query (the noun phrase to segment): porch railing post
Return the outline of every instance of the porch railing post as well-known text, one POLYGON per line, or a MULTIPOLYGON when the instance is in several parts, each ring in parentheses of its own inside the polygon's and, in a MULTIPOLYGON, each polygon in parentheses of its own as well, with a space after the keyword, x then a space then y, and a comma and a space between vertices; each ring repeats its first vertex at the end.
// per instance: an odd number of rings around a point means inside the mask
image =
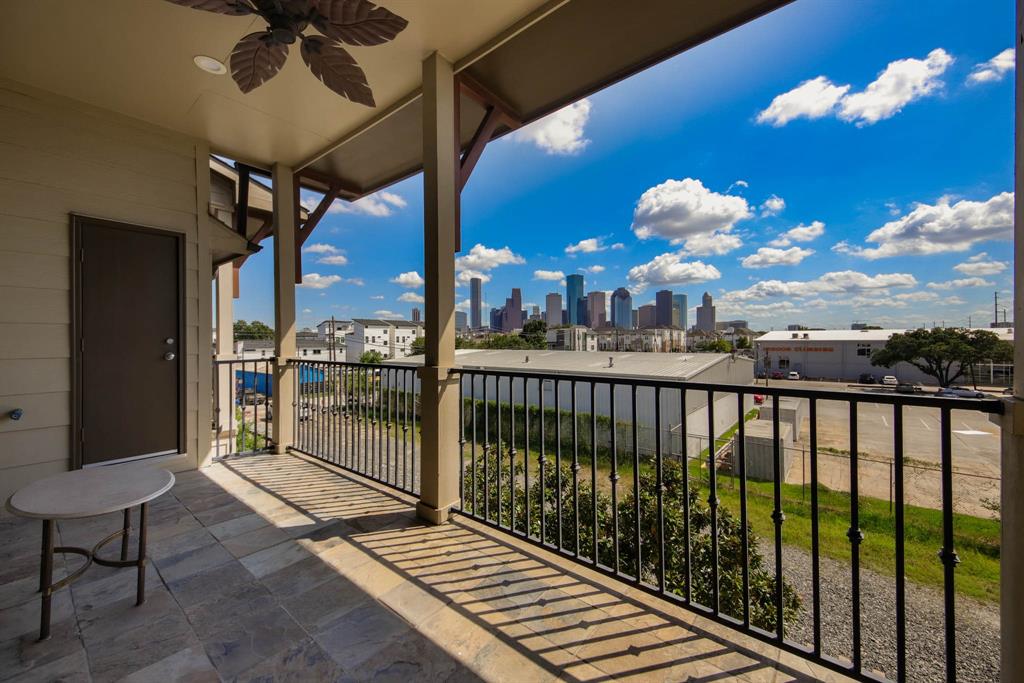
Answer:
POLYGON ((1024 545, 1024 497, 1020 496, 1024 488, 1024 373, 1019 369, 1024 368, 1024 247, 1024 159, 1024 73, 1020 67, 1024 54, 1024 0, 1017 0, 1015 42, 1017 68, 1015 72, 1015 181, 1014 250, 1014 359, 1013 396, 1007 400, 1001 426, 1001 583, 1000 590, 1001 612, 1001 680, 1007 682, 1017 679, 1024 668, 1024 601, 1024 545))
POLYGON ((458 448, 459 379, 449 372, 454 364, 455 333, 454 306, 454 258, 458 225, 458 196, 455 129, 455 84, 452 64, 436 51, 423 61, 423 117, 425 284, 425 361, 418 373, 421 385, 420 494, 417 513, 427 521, 438 525, 447 521, 450 508, 457 504, 459 495, 458 448))
MULTIPOLYGON (((215 313, 216 337, 215 360, 234 360, 233 313, 233 287, 234 269, 232 261, 217 266, 216 275, 215 313)), ((235 385, 230 366, 226 364, 215 367, 217 376, 214 380, 214 385, 217 389, 214 408, 216 438, 227 431, 233 416, 233 402, 235 385)))
POLYGON ((294 413, 293 406, 294 394, 293 367, 286 362, 296 356, 295 276, 296 224, 294 181, 293 169, 276 163, 273 167, 274 275, 275 347, 276 362, 273 380, 273 400, 272 437, 277 453, 284 453, 293 444, 294 428, 294 413))

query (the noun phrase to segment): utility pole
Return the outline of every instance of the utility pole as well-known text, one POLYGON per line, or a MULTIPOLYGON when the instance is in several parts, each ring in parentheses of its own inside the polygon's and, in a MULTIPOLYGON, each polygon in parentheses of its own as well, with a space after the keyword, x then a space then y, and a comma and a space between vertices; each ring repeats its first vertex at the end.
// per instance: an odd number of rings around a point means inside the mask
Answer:
POLYGON ((998 290, 994 294, 994 322, 997 327, 999 320, 999 311, 998 290))

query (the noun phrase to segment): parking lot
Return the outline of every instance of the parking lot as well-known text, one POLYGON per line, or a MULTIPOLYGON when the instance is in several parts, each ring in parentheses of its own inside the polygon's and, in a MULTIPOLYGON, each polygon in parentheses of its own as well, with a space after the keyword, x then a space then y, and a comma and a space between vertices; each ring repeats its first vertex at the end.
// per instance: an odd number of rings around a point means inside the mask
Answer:
MULTIPOLYGON (((991 514, 990 501, 998 500, 1000 468, 1000 431, 987 414, 966 410, 953 410, 951 429, 954 476, 954 495, 957 511, 986 517, 991 514)), ((940 500, 940 418, 938 409, 908 406, 903 409, 906 502, 937 508, 940 500)), ((893 422, 894 406, 866 401, 858 406, 858 482, 861 494, 886 499, 892 495, 894 439, 893 422)), ((818 401, 819 478, 823 484, 837 490, 849 490, 849 404, 841 401, 818 401)), ((791 483, 803 483, 809 480, 809 464, 810 422, 805 419, 786 480, 791 483)), ((770 380, 769 385, 838 391, 890 392, 880 387, 868 389, 830 382, 770 380)))

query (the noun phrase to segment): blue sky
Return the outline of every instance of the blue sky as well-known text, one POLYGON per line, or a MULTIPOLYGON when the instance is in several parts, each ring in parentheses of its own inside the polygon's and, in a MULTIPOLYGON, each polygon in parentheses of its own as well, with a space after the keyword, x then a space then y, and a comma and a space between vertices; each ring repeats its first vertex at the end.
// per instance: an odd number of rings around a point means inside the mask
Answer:
MULTIPOLYGON (((547 291, 564 291, 563 275, 584 271, 588 290, 630 287, 636 305, 649 302, 662 287, 687 294, 692 308, 706 289, 714 295, 721 319, 746 318, 758 329, 781 328, 790 323, 847 328, 853 320, 900 327, 932 322, 989 324, 994 290, 1012 311, 1013 60, 1013 0, 971 3, 799 0, 791 5, 614 86, 488 146, 463 195, 463 248, 456 265, 464 281, 476 272, 485 275, 484 300, 500 306, 512 287, 522 287, 524 302, 542 305, 547 291)), ((296 292, 301 327, 328 317, 407 315, 423 292, 422 181, 416 176, 352 206, 337 201, 309 241, 303 263, 308 282, 296 292)), ((243 267, 235 318, 273 320, 272 248, 270 243, 243 267)), ((458 287, 457 302, 468 299, 468 286, 458 287)))

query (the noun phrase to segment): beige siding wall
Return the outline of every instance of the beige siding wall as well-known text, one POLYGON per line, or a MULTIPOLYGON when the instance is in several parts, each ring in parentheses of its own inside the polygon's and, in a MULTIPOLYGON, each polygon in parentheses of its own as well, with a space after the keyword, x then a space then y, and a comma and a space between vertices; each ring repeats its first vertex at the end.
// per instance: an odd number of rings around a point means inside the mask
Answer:
POLYGON ((211 300, 209 238, 205 208, 208 201, 208 151, 203 143, 75 102, 0 79, 0 501, 26 482, 70 467, 71 365, 70 231, 68 214, 75 213, 183 232, 186 236, 187 456, 167 460, 172 469, 194 468, 208 449, 209 434, 198 426, 209 423, 211 300), (24 418, 13 422, 7 415, 12 408, 23 408, 24 418))

